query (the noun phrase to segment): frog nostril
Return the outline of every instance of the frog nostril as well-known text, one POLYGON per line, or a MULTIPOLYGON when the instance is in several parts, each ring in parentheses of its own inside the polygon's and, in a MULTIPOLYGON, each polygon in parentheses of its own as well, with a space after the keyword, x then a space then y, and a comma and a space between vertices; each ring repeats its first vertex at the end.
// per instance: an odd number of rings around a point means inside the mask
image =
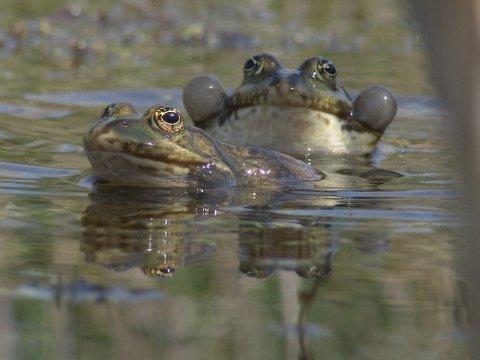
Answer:
POLYGON ((287 80, 288 82, 289 93, 290 92, 297 92, 300 82, 300 78, 298 74, 293 74, 289 75, 287 80))

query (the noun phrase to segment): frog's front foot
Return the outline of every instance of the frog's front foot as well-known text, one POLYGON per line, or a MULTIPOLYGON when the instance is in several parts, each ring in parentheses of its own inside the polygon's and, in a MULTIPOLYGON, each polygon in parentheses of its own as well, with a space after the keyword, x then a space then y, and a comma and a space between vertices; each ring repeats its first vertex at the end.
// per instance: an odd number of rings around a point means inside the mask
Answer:
POLYGON ((375 85, 369 87, 360 93, 353 104, 353 116, 362 124, 368 128, 372 129, 382 135, 395 116, 397 111, 397 103, 393 95, 389 90, 382 86, 375 85))

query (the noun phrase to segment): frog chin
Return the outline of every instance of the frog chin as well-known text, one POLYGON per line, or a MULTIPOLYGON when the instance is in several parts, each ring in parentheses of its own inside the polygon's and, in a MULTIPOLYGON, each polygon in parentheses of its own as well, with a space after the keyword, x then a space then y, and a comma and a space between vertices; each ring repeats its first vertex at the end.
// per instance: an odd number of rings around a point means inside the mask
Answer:
POLYGON ((212 136, 223 140, 233 145, 240 146, 260 146, 292 154, 307 154, 311 153, 328 154, 364 154, 372 151, 379 139, 376 133, 367 131, 361 132, 350 130, 344 126, 345 120, 328 113, 312 109, 280 106, 262 105, 242 108, 238 109, 231 113, 227 119, 219 118, 212 122, 212 127, 208 130, 212 136))

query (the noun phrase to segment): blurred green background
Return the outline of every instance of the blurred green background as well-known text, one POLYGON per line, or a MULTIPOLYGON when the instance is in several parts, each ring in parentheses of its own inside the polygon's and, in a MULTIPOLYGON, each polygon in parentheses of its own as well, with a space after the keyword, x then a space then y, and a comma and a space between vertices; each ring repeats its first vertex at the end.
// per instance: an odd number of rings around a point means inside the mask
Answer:
POLYGON ((0 44, 0 61, 4 96, 13 91, 48 91, 73 89, 171 87, 183 86, 192 76, 201 73, 213 73, 229 87, 235 87, 241 79, 241 70, 244 60, 258 52, 273 52, 286 66, 298 66, 305 57, 321 54, 333 60, 340 72, 340 78, 348 88, 359 89, 373 82, 379 82, 401 92, 424 93, 432 91, 422 69, 424 63, 417 36, 399 4, 392 0, 258 1, 119 1, 88 1, 68 2, 51 0, 39 2, 13 1, 2 1, 0 44))

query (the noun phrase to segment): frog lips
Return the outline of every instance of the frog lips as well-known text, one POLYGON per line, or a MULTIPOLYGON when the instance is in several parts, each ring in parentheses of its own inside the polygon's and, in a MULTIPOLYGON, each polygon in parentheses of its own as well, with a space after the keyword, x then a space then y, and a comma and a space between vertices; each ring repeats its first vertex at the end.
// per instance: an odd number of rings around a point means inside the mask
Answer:
POLYGON ((206 160, 194 153, 178 145, 173 141, 161 139, 154 141, 151 138, 145 131, 142 125, 138 119, 133 118, 131 119, 117 119, 95 125, 84 138, 84 147, 86 152, 103 152, 114 153, 120 156, 123 154, 127 155, 131 158, 137 158, 165 164, 174 165, 187 168, 207 164, 206 160))
POLYGON ((293 74, 282 74, 274 76, 263 84, 257 85, 255 89, 248 87, 244 89, 240 88, 227 99, 227 108, 235 109, 244 107, 263 106, 271 106, 301 108, 306 108, 317 111, 325 112, 343 118, 347 118, 351 113, 351 103, 338 99, 326 90, 315 87, 306 81, 305 75, 295 73, 293 74))

